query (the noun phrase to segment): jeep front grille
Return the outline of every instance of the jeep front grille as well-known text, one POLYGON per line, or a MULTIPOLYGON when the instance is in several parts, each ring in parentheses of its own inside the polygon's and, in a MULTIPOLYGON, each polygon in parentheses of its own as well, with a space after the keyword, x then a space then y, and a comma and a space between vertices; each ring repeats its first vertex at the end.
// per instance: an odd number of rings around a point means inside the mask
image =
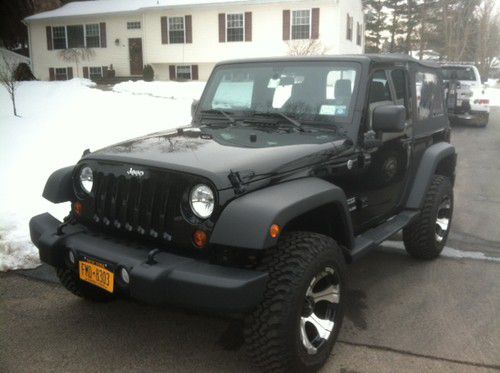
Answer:
POLYGON ((158 238, 170 241, 171 239, 173 220, 180 210, 180 198, 184 185, 169 174, 152 174, 148 177, 131 177, 122 175, 118 176, 111 173, 105 174, 97 171, 94 177, 95 186, 93 215, 89 217, 97 224, 154 238, 158 238))

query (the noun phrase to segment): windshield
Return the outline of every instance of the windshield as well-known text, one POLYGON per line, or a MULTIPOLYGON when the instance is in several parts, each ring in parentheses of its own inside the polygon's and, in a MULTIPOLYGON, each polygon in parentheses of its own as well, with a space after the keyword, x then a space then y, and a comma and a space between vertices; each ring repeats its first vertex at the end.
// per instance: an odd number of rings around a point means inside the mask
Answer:
POLYGON ((218 67, 209 82, 201 106, 201 111, 214 110, 220 110, 230 114, 243 114, 247 112, 258 114, 280 113, 304 122, 312 122, 317 121, 324 123, 346 122, 352 113, 359 77, 360 64, 352 62, 327 62, 296 61, 292 62, 280 62, 237 64, 218 67))
POLYGON ((474 68, 462 66, 464 67, 443 67, 442 70, 443 75, 443 79, 446 80, 454 79, 462 81, 475 81, 476 79, 475 74, 473 69, 474 68))

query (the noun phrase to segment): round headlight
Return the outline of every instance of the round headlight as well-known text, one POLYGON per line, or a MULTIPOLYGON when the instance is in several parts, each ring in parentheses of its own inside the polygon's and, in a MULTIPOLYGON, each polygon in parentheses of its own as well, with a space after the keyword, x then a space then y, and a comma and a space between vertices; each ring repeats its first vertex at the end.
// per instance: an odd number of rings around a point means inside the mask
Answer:
POLYGON ((82 168, 79 175, 80 185, 83 191, 87 192, 85 193, 90 193, 92 189, 93 183, 93 172, 91 168, 87 166, 83 168, 82 168))
POLYGON ((190 205, 192 210, 197 217, 204 219, 209 218, 214 209, 214 195, 211 188, 205 185, 201 184, 195 186, 192 190, 190 196, 190 205))

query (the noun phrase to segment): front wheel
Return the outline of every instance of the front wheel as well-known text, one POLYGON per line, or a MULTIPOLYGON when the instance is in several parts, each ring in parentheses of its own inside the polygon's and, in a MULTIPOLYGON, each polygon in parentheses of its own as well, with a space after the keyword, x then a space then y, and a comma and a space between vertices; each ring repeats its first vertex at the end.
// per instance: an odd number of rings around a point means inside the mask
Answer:
POLYGON ((263 260, 263 265, 269 273, 269 278, 263 301, 245 320, 245 340, 249 354, 254 363, 264 371, 283 372, 293 371, 298 372, 316 371, 327 361, 340 329, 343 317, 343 303, 345 287, 345 262, 341 249, 333 239, 324 235, 307 232, 293 232, 284 236, 276 248, 271 249, 263 260))

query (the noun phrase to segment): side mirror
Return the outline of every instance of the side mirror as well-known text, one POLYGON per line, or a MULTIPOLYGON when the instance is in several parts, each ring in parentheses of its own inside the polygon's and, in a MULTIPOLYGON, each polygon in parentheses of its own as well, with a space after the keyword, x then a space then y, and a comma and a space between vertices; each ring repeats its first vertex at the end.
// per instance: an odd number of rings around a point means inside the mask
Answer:
POLYGON ((391 133, 401 132, 405 129, 406 115, 406 108, 402 105, 385 105, 383 106, 379 106, 374 109, 373 114, 372 129, 377 132, 377 131, 391 133))
POLYGON ((197 110, 199 104, 199 100, 195 100, 197 99, 193 100, 192 104, 191 105, 191 114, 193 120, 195 115, 195 114, 197 110))

